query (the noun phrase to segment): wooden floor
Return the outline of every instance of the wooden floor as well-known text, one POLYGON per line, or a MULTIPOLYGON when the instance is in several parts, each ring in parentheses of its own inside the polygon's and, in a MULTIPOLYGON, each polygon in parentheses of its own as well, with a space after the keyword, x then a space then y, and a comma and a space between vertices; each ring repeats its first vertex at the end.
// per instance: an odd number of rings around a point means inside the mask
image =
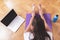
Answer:
MULTIPOLYGON (((25 17, 26 15, 26 14, 32 11, 32 4, 36 4, 37 5, 41 4, 43 8, 45 8, 47 12, 49 12, 51 14, 51 18, 53 18, 54 15, 58 14, 59 16, 60 17, 60 4, 60 0, 0 0, 0 22, 2 20, 5 15, 7 15, 7 13, 12 9, 10 8, 6 5, 6 2, 11 2, 11 5, 9 3, 10 7, 12 5, 12 7, 16 12, 16 13, 24 18, 27 18, 25 17)), ((10 39, 8 40, 24 40, 23 37, 24 30, 25 22, 21 25, 21 26, 18 31, 14 33, 10 31, 7 32, 12 34, 10 34, 10 39)), ((52 29, 53 27, 52 31, 53 29, 54 40, 60 40, 60 32, 59 34, 60 30, 60 18, 58 19, 57 23, 52 23, 53 25, 52 29)))

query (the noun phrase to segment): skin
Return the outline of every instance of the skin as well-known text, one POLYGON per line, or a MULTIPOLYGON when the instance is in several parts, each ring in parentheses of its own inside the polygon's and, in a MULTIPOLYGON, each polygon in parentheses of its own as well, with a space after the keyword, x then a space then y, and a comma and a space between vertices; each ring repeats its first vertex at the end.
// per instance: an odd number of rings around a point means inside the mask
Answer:
POLYGON ((46 30, 52 32, 52 31, 47 24, 43 16, 44 11, 43 10, 40 4, 36 10, 35 6, 33 6, 32 15, 31 19, 30 20, 29 24, 25 31, 25 32, 29 32, 34 29, 32 25, 32 22, 34 18, 35 14, 35 12, 39 12, 39 14, 44 21, 46 30))
POLYGON ((38 6, 39 10, 39 14, 44 21, 46 30, 49 31, 51 31, 52 33, 52 31, 47 24, 43 16, 43 13, 46 13, 45 9, 42 8, 41 5, 38 6))

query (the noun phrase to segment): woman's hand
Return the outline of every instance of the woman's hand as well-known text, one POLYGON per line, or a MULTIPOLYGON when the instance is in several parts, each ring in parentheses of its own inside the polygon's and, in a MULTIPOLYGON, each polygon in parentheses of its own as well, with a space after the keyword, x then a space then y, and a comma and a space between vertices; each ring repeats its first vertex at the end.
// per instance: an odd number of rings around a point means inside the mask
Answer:
POLYGON ((41 5, 42 4, 38 5, 39 11, 39 13, 42 17, 43 13, 42 9, 41 5))
POLYGON ((33 4, 32 7, 32 17, 36 16, 35 15, 35 10, 34 12, 35 6, 35 4, 33 4))

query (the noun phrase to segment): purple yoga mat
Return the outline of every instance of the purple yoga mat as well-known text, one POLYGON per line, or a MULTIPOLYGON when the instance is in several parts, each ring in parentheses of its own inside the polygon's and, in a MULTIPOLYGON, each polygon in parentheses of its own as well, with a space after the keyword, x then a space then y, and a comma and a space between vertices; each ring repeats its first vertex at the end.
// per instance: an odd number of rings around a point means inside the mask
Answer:
MULTIPOLYGON (((47 15, 47 13, 43 15, 47 23, 52 30, 52 28, 51 17, 49 13, 47 15)), ((31 14, 29 13, 27 13, 26 16, 26 21, 25 30, 28 25, 31 18, 31 14)))

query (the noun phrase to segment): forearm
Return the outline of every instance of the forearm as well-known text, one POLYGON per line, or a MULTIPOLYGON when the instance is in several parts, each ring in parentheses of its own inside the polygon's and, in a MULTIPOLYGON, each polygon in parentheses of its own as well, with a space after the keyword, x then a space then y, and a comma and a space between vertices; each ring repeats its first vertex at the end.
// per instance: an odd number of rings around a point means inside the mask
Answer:
POLYGON ((33 17, 31 17, 28 27, 31 27, 33 19, 35 18, 33 17))
POLYGON ((34 16, 32 16, 28 25, 25 31, 26 32, 32 31, 31 30, 31 28, 32 22, 34 18, 34 16))
POLYGON ((47 31, 52 31, 46 22, 44 18, 45 27, 47 31))
POLYGON ((51 31, 52 33, 52 31, 49 27, 44 18, 42 14, 40 14, 41 17, 44 21, 45 27, 47 31, 51 31))

